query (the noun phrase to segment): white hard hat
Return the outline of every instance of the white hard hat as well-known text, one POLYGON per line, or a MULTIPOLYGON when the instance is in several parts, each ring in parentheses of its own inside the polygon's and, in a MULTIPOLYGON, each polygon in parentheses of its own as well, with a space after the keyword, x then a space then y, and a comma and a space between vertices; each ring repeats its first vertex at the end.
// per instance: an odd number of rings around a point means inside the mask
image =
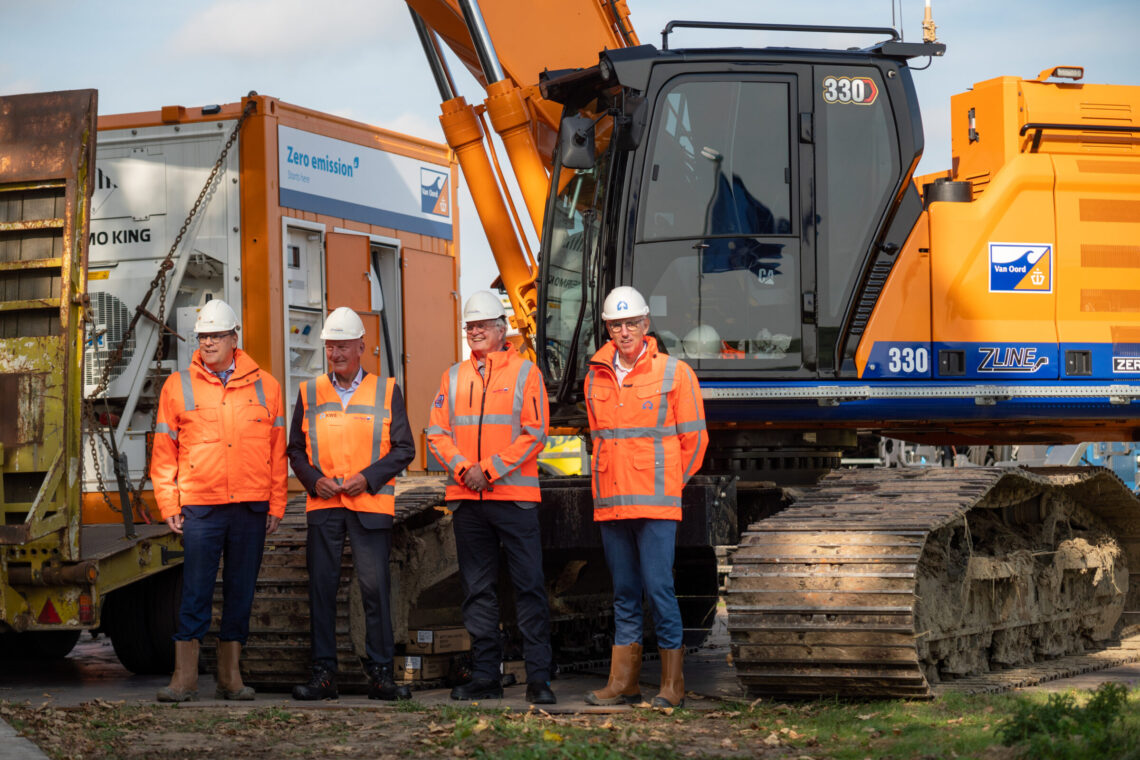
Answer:
POLYGON ((722 349, 721 339, 716 329, 710 325, 702 324, 689 331, 683 340, 683 344, 686 355, 690 357, 699 357, 710 358, 719 356, 722 349))
POLYGON ((236 314, 230 306, 220 299, 214 299, 209 301, 199 310, 194 328, 195 333, 204 334, 230 332, 238 329, 236 314))
POLYGON ((361 319, 355 311, 348 307, 343 306, 335 309, 325 321, 320 336, 320 340, 347 340, 363 338, 365 334, 365 328, 361 319))
POLYGON ((464 307, 463 316, 464 323, 476 322, 486 320, 506 317, 504 308, 499 297, 488 291, 478 291, 469 297, 464 307))
POLYGON ((628 286, 620 286, 613 289, 607 296, 603 304, 602 319, 607 321, 648 315, 650 310, 642 295, 635 288, 628 286))

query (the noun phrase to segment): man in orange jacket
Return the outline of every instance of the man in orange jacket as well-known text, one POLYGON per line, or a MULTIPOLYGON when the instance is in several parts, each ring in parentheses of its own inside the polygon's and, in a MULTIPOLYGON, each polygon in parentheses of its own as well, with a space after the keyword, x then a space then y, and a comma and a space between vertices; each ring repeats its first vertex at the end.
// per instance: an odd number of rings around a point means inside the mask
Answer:
POLYGON ((659 352, 655 338, 649 337, 649 308, 640 293, 628 285, 615 288, 604 301, 602 316, 611 339, 591 358, 585 381, 585 395, 593 445, 591 467, 594 510, 614 584, 615 635, 609 680, 605 688, 588 694, 585 700, 592 704, 636 703, 642 700, 638 684, 642 654, 642 595, 644 589, 652 608, 662 668, 661 692, 651 702, 656 707, 677 707, 684 703, 682 620, 672 581, 676 527, 682 516, 682 486, 699 470, 707 443, 703 404, 697 379, 688 364, 659 352))
POLYGON ((300 386, 292 421, 288 453, 293 470, 309 494, 306 505, 312 660, 311 681, 293 688, 294 700, 336 699, 337 695, 336 601, 345 537, 349 538, 365 616, 365 657, 361 659, 369 682, 368 698, 386 700, 411 699, 409 687, 393 682, 394 640, 391 626, 389 557, 395 505, 394 479, 415 457, 415 448, 400 390, 392 378, 382 379, 361 369, 365 330, 361 318, 349 307, 339 307, 330 314, 321 331, 330 372, 300 386))
POLYGON ((220 300, 211 300, 200 310, 195 327, 199 346, 188 369, 170 375, 161 390, 150 472, 156 500, 168 527, 184 536, 184 577, 178 630, 174 637, 176 662, 172 682, 158 693, 158 701, 177 702, 196 700, 199 644, 209 628, 216 577, 223 556, 223 605, 218 646, 217 698, 253 700, 255 691, 242 683, 239 666, 240 651, 248 636, 250 612, 266 534, 274 533, 285 511, 287 479, 283 398, 278 383, 237 346, 237 319, 232 309, 220 300))
POLYGON ((429 449, 451 475, 445 496, 453 512, 458 561, 465 598, 463 604, 464 624, 472 636, 473 680, 452 689, 451 698, 461 700, 500 698, 503 694, 500 678, 502 651, 496 590, 500 541, 505 549, 516 596, 519 629, 523 637, 527 671, 526 698, 533 704, 552 704, 557 701, 549 686, 552 665, 549 604, 545 590, 537 506, 541 500, 536 459, 544 447, 549 409, 540 371, 506 342, 506 315, 499 298, 484 290, 468 299, 463 313, 470 359, 455 365, 443 374, 440 390, 432 405, 428 434, 429 449))

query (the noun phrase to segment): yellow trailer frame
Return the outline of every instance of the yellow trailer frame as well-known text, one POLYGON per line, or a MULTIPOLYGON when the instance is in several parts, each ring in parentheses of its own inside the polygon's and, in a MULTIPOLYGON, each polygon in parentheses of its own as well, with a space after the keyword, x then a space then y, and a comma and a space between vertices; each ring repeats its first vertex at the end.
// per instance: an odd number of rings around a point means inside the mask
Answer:
POLYGON ((97 93, 93 89, 0 97, 0 432, 0 632, 79 630, 97 627, 104 595, 180 562, 179 541, 165 526, 81 525, 82 373, 90 201, 94 186, 97 93))

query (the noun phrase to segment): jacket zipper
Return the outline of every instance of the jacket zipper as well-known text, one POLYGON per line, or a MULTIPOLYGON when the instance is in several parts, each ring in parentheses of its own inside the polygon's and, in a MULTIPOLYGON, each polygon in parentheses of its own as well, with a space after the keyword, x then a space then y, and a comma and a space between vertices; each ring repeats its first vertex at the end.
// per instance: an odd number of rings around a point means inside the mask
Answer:
MULTIPOLYGON (((593 371, 598 372, 604 371, 608 373, 613 380, 616 393, 620 396, 623 387, 626 387, 624 383, 618 381, 616 373, 611 365, 601 362, 590 361, 591 368, 597 368, 593 371)), ((623 510, 619 507, 612 507, 616 519, 623 519, 623 510)), ((600 456, 598 449, 595 449, 594 456, 600 456)), ((610 474, 615 478, 614 483, 616 489, 616 475, 610 474)), ((615 457, 614 452, 611 451, 611 459, 615 457)), ((591 462, 592 469, 595 462, 591 462)))
MULTIPOLYGON (((477 461, 474 466, 479 467, 482 458, 481 453, 481 435, 487 389, 488 385, 488 380, 491 373, 490 358, 488 357, 485 363, 485 369, 487 377, 481 377, 483 385, 481 400, 479 420, 477 431, 477 461)), ((479 491, 479 500, 483 500, 483 492, 479 491)), ((473 381, 471 386, 473 389, 473 381)))

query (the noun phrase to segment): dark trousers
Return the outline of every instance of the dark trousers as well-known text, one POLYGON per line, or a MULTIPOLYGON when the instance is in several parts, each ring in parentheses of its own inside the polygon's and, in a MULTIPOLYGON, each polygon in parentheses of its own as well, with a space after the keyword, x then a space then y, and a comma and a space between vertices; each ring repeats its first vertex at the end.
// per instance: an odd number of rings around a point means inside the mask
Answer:
POLYGON ((465 598, 462 606, 464 623, 472 638, 473 677, 480 679, 499 679, 502 656, 502 644, 499 633, 500 614, 497 593, 500 542, 505 550, 511 579, 515 588, 519 630, 523 639, 528 681, 549 681, 552 665, 549 604, 544 584, 540 531, 537 508, 523 509, 509 501, 461 501, 453 514, 459 569, 465 598))
POLYGON ((366 625, 365 649, 368 662, 391 667, 394 659, 394 640, 391 626, 389 557, 391 541, 390 528, 366 528, 357 512, 340 507, 308 512, 307 554, 313 663, 337 671, 336 622, 336 599, 340 577, 341 562, 346 534, 351 542, 353 562, 362 599, 366 625))
POLYGON ((249 618, 264 547, 268 502, 242 502, 227 504, 182 507, 184 556, 183 569, 184 575, 178 632, 173 636, 176 641, 201 640, 209 630, 215 586, 220 563, 222 568, 223 602, 221 622, 218 636, 220 640, 245 643, 249 634, 249 618))

